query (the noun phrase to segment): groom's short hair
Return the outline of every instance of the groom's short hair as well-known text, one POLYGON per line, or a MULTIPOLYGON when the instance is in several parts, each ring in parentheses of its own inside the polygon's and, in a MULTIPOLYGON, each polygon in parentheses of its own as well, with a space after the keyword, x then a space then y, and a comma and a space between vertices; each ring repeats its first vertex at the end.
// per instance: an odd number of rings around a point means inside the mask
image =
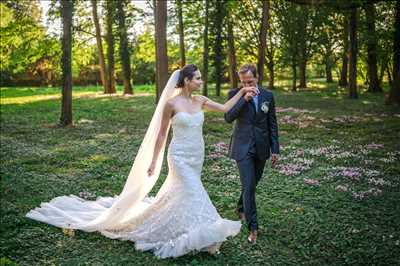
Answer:
POLYGON ((255 77, 257 77, 257 69, 255 65, 253 64, 245 64, 241 66, 238 72, 238 74, 244 74, 250 71, 253 75, 255 77))

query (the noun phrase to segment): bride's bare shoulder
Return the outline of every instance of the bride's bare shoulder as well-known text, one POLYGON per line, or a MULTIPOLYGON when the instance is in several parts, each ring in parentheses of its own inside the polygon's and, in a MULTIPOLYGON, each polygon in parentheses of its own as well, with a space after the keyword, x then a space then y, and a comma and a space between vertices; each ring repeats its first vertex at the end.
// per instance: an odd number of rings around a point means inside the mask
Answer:
POLYGON ((194 100, 200 102, 202 104, 203 104, 207 101, 209 100, 206 96, 200 95, 196 95, 195 97, 194 95, 194 100))
POLYGON ((179 96, 175 96, 171 98, 167 101, 166 105, 166 109, 167 108, 174 113, 179 100, 179 96))
POLYGON ((167 101, 167 105, 171 106, 175 106, 180 99, 180 96, 176 95, 178 96, 175 96, 171 98, 167 101))

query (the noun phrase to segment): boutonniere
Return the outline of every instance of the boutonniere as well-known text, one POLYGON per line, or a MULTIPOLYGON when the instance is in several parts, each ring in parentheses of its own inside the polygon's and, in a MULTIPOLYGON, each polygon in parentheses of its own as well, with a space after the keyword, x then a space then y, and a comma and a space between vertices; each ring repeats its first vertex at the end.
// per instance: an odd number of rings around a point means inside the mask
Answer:
POLYGON ((266 102, 263 102, 261 106, 261 110, 265 113, 267 113, 269 111, 269 107, 267 106, 269 106, 269 102, 268 101, 264 101, 266 102))

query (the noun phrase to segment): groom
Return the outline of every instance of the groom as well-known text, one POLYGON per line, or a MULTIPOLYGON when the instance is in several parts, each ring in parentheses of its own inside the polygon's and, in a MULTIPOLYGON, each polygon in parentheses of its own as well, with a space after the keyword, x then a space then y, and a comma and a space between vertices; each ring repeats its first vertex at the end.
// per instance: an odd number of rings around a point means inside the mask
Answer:
MULTIPOLYGON (((249 93, 244 96, 224 115, 226 122, 230 123, 236 120, 229 148, 229 157, 235 160, 239 171, 241 183, 241 194, 238 203, 237 208, 240 218, 247 220, 249 232, 248 242, 255 244, 256 240, 258 227, 256 207, 255 194, 257 184, 262 176, 266 160, 271 157, 272 167, 275 167, 278 160, 279 148, 277 119, 276 118, 274 99, 272 92, 257 86, 258 78, 256 66, 252 64, 244 64, 238 72, 240 81, 243 87, 257 87, 258 94, 254 95, 249 93)), ((240 90, 238 88, 229 91, 229 98, 231 98, 240 90)))

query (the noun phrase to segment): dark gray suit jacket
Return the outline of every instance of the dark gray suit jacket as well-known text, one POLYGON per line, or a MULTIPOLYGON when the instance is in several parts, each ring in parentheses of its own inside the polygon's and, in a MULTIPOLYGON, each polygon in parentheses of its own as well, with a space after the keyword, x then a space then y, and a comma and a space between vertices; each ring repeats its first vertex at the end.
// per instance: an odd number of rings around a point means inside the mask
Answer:
MULTIPOLYGON (((236 120, 229 148, 229 157, 238 161, 244 159, 251 145, 255 142, 257 157, 261 160, 266 160, 270 157, 271 153, 278 154, 279 150, 278 129, 275 108, 274 98, 272 92, 259 87, 260 93, 258 96, 258 112, 255 111, 254 105, 251 101, 247 102, 243 97, 224 115, 226 122, 231 123, 236 120)), ((229 91, 229 99, 233 97, 240 89, 233 89, 229 91)))

